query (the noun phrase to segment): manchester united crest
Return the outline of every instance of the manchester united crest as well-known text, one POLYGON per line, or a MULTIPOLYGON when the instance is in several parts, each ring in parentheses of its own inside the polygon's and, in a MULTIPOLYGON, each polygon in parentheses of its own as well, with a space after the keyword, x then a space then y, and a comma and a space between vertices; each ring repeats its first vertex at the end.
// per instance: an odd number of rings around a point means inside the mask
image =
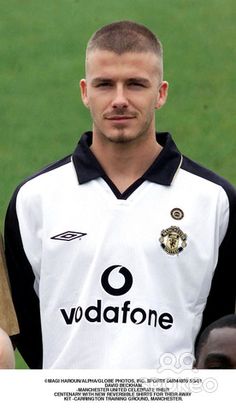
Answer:
POLYGON ((187 236, 179 227, 175 226, 172 226, 167 229, 162 230, 161 232, 161 236, 159 239, 161 246, 168 254, 173 255, 180 254, 178 253, 182 252, 187 245, 187 236))

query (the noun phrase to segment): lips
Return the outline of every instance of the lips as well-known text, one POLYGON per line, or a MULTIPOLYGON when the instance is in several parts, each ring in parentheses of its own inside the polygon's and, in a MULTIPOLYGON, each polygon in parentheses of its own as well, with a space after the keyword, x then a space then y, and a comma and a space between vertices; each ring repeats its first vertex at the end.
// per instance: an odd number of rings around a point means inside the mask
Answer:
POLYGON ((112 117, 108 118, 109 120, 116 121, 122 121, 132 119, 135 117, 131 117, 123 116, 121 117, 112 117))
POLYGON ((122 121, 131 119, 135 118, 135 115, 130 115, 132 114, 127 115, 127 114, 125 115, 105 115, 105 119, 113 121, 122 121))

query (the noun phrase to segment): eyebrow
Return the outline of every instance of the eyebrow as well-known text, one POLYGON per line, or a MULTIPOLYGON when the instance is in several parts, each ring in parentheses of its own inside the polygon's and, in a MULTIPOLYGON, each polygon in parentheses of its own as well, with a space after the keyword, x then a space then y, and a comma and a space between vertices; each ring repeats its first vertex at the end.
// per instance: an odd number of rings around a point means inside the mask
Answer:
MULTIPOLYGON (((126 83, 135 82, 142 84, 147 86, 150 85, 150 81, 147 79, 143 77, 132 77, 130 78, 129 78, 125 81, 126 83)), ((91 84, 94 86, 100 83, 105 82, 112 83, 114 80, 111 78, 101 77, 97 77, 93 79, 92 78, 91 84)))
POLYGON ((91 82, 92 85, 95 85, 101 82, 109 82, 113 81, 109 78, 101 77, 98 77, 94 78, 91 82))
POLYGON ((221 367, 219 368, 224 369, 222 368, 228 369, 233 367, 232 363, 229 357, 223 354, 219 353, 211 353, 207 355, 204 362, 206 368, 214 363, 220 364, 221 367))
POLYGON ((143 84, 148 86, 149 84, 150 86, 150 81, 148 79, 141 77, 133 77, 135 78, 130 78, 126 81, 129 82, 135 82, 143 84))

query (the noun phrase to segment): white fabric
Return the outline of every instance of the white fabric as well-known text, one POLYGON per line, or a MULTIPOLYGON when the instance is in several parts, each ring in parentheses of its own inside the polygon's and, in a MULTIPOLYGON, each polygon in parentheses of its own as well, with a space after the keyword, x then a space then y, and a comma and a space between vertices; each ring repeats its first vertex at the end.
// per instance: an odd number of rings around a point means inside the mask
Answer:
POLYGON ((161 357, 168 352, 174 353, 177 361, 184 353, 192 353, 194 341, 201 324, 202 316, 218 256, 218 249, 227 229, 229 214, 229 202, 224 190, 218 185, 181 169, 177 173, 171 186, 165 186, 145 181, 125 200, 118 200, 102 177, 79 186, 72 162, 37 177, 23 185, 17 196, 17 212, 24 249, 35 275, 35 289, 39 296, 43 338, 44 368, 155 368, 159 366, 161 357), (159 241, 162 230, 177 226, 187 236, 185 248, 178 254, 168 254, 159 241), (108 293, 104 288, 101 281, 104 272, 113 265, 108 280, 112 289, 120 289, 125 283, 125 276, 119 271, 123 267, 129 271, 127 276, 132 278, 132 285, 126 293, 116 296, 108 293), (68 231, 87 234, 70 240, 51 239, 68 231), (179 207, 185 215, 179 220, 173 219, 170 211, 179 207))

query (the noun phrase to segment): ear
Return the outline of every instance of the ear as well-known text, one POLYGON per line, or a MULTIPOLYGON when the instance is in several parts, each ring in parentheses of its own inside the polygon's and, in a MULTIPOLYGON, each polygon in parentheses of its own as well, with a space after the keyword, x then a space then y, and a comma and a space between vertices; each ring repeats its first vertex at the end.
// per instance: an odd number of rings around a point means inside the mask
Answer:
POLYGON ((159 89, 156 105, 155 107, 156 109, 160 109, 165 103, 167 99, 168 93, 168 91, 169 85, 167 81, 162 81, 162 82, 159 89))
POLYGON ((81 98, 85 106, 85 107, 89 108, 88 98, 87 93, 87 86, 86 79, 82 79, 80 82, 81 98))

